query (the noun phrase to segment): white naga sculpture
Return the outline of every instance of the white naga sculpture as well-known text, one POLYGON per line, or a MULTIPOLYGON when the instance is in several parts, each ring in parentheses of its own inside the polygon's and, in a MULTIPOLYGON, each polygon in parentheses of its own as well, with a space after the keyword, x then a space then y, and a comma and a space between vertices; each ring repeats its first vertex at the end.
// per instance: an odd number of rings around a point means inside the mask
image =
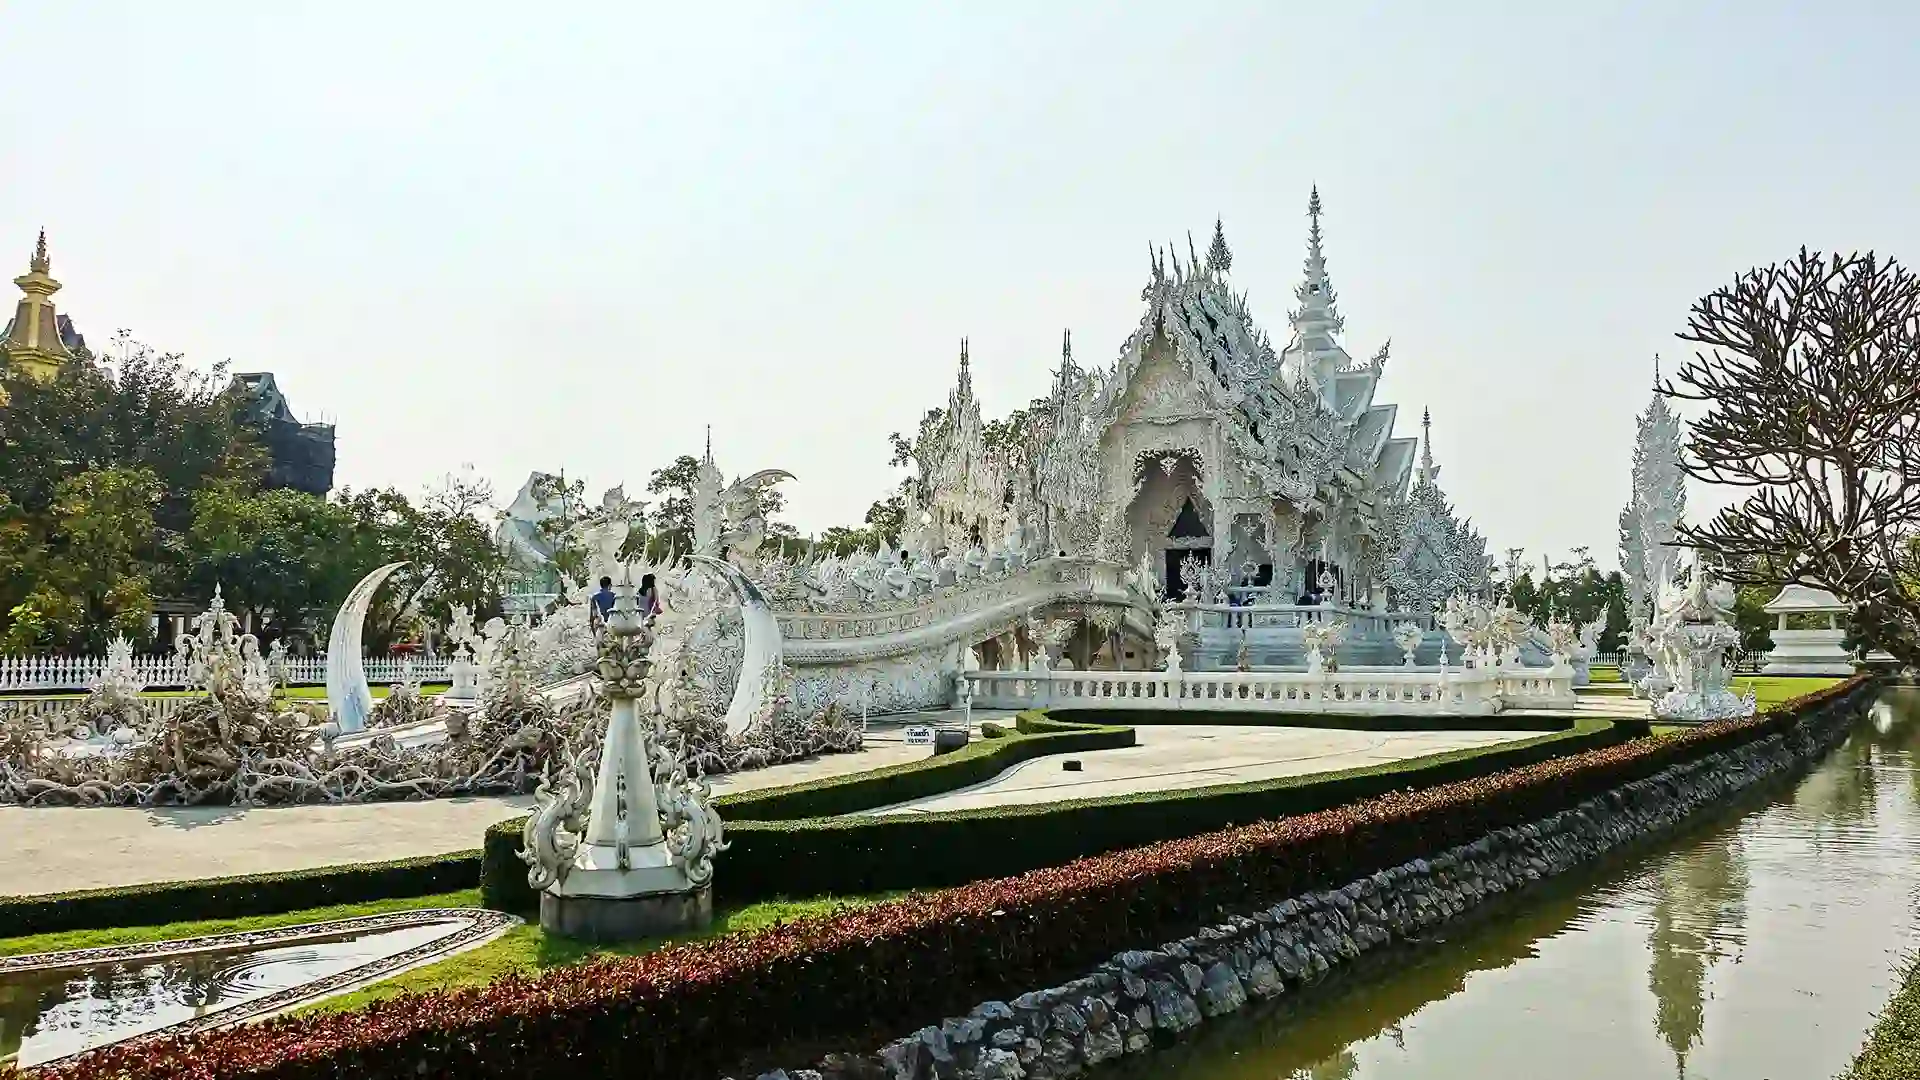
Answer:
POLYGON ((1679 586, 1669 577, 1662 581, 1650 635, 1658 664, 1673 677, 1673 688, 1655 700, 1654 714, 1661 719, 1694 723, 1753 715, 1756 708, 1755 695, 1738 696, 1729 690, 1731 673, 1726 662, 1727 653, 1740 642, 1739 631, 1729 622, 1735 597, 1732 588, 1714 579, 1707 567, 1696 562, 1687 585, 1679 586))
POLYGON ((392 574, 408 564, 403 561, 385 565, 373 571, 354 587, 336 615, 329 638, 327 679, 328 705, 333 721, 342 733, 363 731, 373 707, 372 694, 367 682, 362 661, 362 637, 365 620, 378 589, 392 574))
POLYGON ((537 791, 538 808, 524 827, 522 857, 530 866, 528 882, 541 892, 541 922, 548 932, 596 940, 629 940, 707 926, 710 921, 713 857, 725 848, 722 825, 712 808, 706 782, 689 774, 677 740, 668 739, 687 686, 686 670, 677 663, 653 663, 648 656, 655 644, 636 602, 637 583, 628 571, 615 586, 616 600, 603 634, 596 674, 612 708, 596 767, 589 755, 577 756, 537 791))

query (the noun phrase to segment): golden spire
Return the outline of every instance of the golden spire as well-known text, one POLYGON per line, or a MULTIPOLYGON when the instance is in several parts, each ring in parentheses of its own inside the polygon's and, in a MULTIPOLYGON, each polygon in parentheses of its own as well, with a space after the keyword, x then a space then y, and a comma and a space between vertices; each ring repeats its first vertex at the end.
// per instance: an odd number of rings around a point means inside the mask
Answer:
POLYGON ((39 232, 34 254, 30 262, 29 272, 39 274, 50 274, 50 262, 48 254, 45 230, 43 226, 39 232))

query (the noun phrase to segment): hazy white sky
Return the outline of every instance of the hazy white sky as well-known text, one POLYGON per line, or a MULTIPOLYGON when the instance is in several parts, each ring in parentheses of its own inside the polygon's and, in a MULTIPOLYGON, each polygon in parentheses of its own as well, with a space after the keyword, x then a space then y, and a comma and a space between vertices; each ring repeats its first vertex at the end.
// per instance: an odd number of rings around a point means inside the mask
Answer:
POLYGON ((146 3, 0 1, 0 271, 22 272, 37 227, 48 228, 62 307, 96 343, 125 326, 156 347, 275 373, 298 411, 339 423, 339 483, 413 488, 470 461, 508 497, 533 467, 639 488, 650 470, 698 446, 709 422, 723 469, 789 468, 790 519, 804 531, 853 522, 893 483, 884 437, 943 399, 965 334, 985 406, 999 414, 1043 392, 1065 326, 1082 361, 1110 361, 1139 316, 1149 245, 1226 224, 1237 282, 1278 340, 1303 258, 1306 191, 1317 180, 1327 204, 1328 257, 1355 355, 1394 340, 1380 399, 1402 403, 1402 434, 1431 406, 1444 487, 1499 548, 1592 549, 1611 564, 1633 429, 1656 350, 1675 357, 1689 302, 1747 266, 1813 248, 1871 248, 1919 262, 1920 9, 1906 3, 1605 3, 1576 16, 1521 3, 828 4, 146 3))

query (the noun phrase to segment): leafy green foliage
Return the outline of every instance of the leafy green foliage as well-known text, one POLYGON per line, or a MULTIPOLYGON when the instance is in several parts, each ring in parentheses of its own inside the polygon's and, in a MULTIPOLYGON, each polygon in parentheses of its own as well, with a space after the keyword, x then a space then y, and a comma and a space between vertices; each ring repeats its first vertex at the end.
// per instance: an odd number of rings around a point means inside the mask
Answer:
POLYGON ((1578 626, 1604 616, 1605 622, 1599 641, 1599 651, 1616 651, 1622 647, 1628 625, 1624 582, 1618 570, 1602 576, 1586 547, 1572 549, 1570 561, 1556 564, 1543 558, 1537 579, 1534 569, 1525 570, 1511 586, 1509 596, 1514 607, 1542 625, 1552 618, 1561 618, 1578 626))
POLYGON ((115 632, 144 640, 154 598, 183 588, 188 569, 182 537, 192 522, 194 492, 211 483, 254 485, 264 471, 265 455, 226 388, 225 371, 193 372, 175 356, 158 354, 121 333, 103 362, 84 355, 50 382, 6 376, 0 414, 0 648, 98 650, 115 632))

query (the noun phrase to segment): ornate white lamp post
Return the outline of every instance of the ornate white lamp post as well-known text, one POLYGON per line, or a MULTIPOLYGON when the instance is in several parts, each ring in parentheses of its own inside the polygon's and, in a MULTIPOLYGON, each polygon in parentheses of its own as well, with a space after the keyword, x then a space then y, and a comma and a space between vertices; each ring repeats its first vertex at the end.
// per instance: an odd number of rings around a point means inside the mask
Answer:
POLYGON ((655 743, 656 718, 676 714, 681 672, 650 670, 648 655, 651 645, 630 573, 623 572, 601 642, 597 674, 612 707, 596 775, 589 781, 587 760, 578 757, 557 781, 541 785, 538 809, 525 826, 522 858, 530 864, 529 883, 541 891, 541 926, 550 933, 599 941, 635 940, 703 927, 710 923, 713 856, 724 848, 721 823, 711 808, 705 782, 690 777, 674 749, 655 743))

